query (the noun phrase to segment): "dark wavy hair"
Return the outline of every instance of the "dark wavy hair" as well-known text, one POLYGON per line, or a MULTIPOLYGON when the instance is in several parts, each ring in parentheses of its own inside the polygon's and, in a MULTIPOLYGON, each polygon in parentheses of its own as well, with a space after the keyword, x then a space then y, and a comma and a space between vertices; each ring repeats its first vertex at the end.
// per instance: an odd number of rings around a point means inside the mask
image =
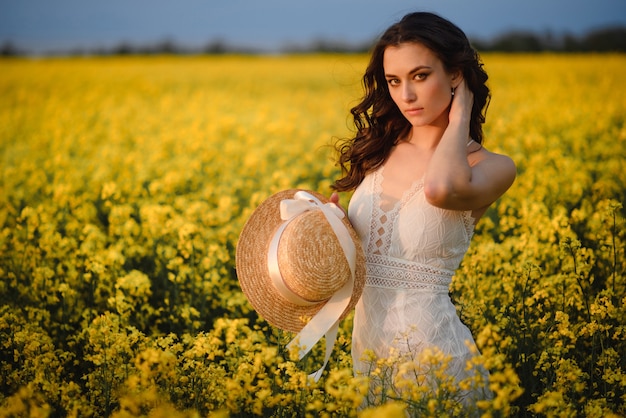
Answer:
POLYGON ((351 111, 356 129, 355 137, 335 144, 339 155, 338 162, 342 170, 343 177, 334 182, 333 189, 340 191, 354 190, 361 182, 367 173, 379 167, 387 158, 392 148, 401 138, 406 138, 412 126, 398 108, 390 96, 383 66, 384 53, 387 47, 408 43, 420 43, 432 51, 440 60, 448 73, 460 71, 474 96, 470 125, 470 137, 480 144, 484 141, 482 128, 490 98, 490 91, 486 84, 488 77, 477 52, 471 45, 463 31, 451 22, 435 14, 424 12, 415 12, 407 15, 387 29, 373 48, 370 61, 363 77, 364 97, 351 111))

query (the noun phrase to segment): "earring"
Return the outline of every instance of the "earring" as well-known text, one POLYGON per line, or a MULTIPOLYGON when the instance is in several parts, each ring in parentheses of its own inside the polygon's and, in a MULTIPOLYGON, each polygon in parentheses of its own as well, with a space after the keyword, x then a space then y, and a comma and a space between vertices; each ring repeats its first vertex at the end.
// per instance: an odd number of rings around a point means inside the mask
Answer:
POLYGON ((454 97, 455 93, 455 89, 453 88, 451 88, 451 96, 454 97))

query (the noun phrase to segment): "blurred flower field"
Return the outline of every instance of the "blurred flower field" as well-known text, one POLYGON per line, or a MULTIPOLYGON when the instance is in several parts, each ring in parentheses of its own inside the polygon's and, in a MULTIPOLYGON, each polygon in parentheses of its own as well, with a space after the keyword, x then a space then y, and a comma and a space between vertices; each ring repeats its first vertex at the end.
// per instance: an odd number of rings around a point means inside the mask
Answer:
MULTIPOLYGON (((323 356, 320 347, 300 365, 284 347, 291 337, 271 328, 255 314, 237 285, 234 255, 239 231, 255 207, 272 193, 296 186, 327 194, 338 173, 332 147, 335 138, 350 135, 348 110, 360 98, 360 77, 368 58, 357 55, 295 56, 133 57, 1 59, 0 69, 0 416, 135 417, 356 416, 365 394, 368 380, 351 376, 350 317, 344 321, 330 365, 318 384, 305 378, 323 356)), ((612 417, 626 416, 626 304, 624 203, 626 199, 626 55, 485 55, 493 96, 486 122, 486 147, 509 154, 518 165, 518 178, 510 191, 482 219, 468 253, 450 288, 462 318, 472 331, 483 356, 478 359, 490 369, 494 399, 479 405, 484 416, 612 417)), ((464 416, 441 375, 442 384, 434 395, 417 386, 382 396, 383 401, 359 411, 362 417, 424 416, 464 416)))

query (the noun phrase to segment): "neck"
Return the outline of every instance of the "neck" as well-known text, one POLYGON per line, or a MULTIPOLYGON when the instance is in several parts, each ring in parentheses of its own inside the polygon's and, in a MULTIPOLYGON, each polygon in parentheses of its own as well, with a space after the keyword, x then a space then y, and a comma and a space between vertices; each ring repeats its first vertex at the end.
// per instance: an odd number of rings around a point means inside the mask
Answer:
POLYGON ((426 150, 434 150, 439 143, 446 128, 444 127, 433 125, 428 125, 426 126, 413 126, 408 136, 407 141, 417 147, 426 150))

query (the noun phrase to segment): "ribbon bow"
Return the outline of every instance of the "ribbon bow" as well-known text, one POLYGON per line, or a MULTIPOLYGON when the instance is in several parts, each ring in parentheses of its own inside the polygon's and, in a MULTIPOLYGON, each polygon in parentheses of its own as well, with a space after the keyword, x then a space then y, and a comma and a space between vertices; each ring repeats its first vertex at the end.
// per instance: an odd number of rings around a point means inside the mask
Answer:
POLYGON ((329 360, 337 335, 339 319, 349 304, 353 290, 356 266, 356 248, 348 230, 341 220, 345 217, 344 212, 336 205, 332 203, 323 204, 318 198, 305 191, 299 191, 294 194, 294 199, 286 199, 280 202, 280 210, 281 218, 285 221, 279 227, 270 243, 268 254, 268 268, 273 284, 283 297, 295 304, 301 306, 309 306, 318 304, 322 301, 308 301, 293 293, 284 282, 278 264, 278 245, 281 236, 287 225, 299 215, 310 210, 321 210, 337 237, 348 263, 351 275, 342 288, 333 295, 287 346, 289 350, 294 344, 298 344, 299 350, 299 359, 303 358, 323 336, 326 336, 326 349, 324 363, 320 369, 310 375, 317 383, 329 360))
POLYGON ((309 193, 303 191, 299 191, 294 194, 294 199, 285 199, 280 202, 280 212, 281 218, 285 221, 289 220, 309 210, 314 210, 323 207, 327 209, 327 211, 332 211, 333 215, 342 220, 345 216, 344 212, 338 206, 331 202, 324 204, 318 199, 309 193))

